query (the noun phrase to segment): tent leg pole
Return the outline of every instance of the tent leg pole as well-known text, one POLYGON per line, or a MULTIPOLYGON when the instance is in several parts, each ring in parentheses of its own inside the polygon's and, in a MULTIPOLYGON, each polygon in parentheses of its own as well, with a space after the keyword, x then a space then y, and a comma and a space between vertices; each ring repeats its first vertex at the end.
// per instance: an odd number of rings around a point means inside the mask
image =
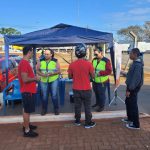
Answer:
POLYGON ((6 72, 6 85, 8 85, 8 66, 9 52, 9 46, 5 40, 5 58, 6 72))
POLYGON ((33 46, 33 68, 35 75, 36 73, 36 48, 37 47, 33 46))

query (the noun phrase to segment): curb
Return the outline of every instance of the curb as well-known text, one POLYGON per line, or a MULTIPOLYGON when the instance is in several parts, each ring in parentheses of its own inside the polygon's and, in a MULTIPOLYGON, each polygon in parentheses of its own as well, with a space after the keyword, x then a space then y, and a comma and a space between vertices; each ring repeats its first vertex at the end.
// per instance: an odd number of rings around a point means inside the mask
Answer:
MULTIPOLYGON (((39 114, 31 115, 31 122, 41 122, 58 121, 67 121, 74 120, 74 113, 59 113, 61 114, 57 116, 52 113, 50 114, 48 114, 44 116, 42 116, 39 114)), ((101 119, 116 118, 125 117, 126 115, 126 111, 124 110, 120 111, 104 111, 100 113, 94 112, 92 114, 92 119, 101 119)), ((22 116, 4 116, 0 117, 0 124, 13 123, 22 123, 23 121, 23 120, 22 116)), ((150 115, 144 113, 140 113, 140 118, 143 117, 149 117, 150 115)), ((85 116, 83 112, 81 115, 81 118, 82 120, 85 119, 85 116)))

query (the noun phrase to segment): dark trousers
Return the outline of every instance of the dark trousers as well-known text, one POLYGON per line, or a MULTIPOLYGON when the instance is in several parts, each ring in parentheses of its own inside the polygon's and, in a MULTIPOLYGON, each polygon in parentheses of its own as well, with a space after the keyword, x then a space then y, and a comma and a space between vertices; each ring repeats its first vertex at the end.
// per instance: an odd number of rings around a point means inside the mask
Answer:
POLYGON ((76 120, 80 120, 81 116, 81 113, 82 103, 84 104, 85 114, 85 123, 87 123, 87 124, 91 122, 92 115, 91 110, 91 101, 92 91, 90 90, 73 90, 74 97, 75 109, 75 118, 76 120))
POLYGON ((133 126, 134 124, 137 128, 140 127, 139 118, 139 114, 137 100, 137 95, 139 90, 134 90, 136 91, 132 91, 131 90, 130 95, 129 97, 126 97, 125 102, 126 106, 127 116, 129 121, 133 122, 133 126))
POLYGON ((97 83, 93 82, 93 89, 95 93, 96 100, 96 104, 101 108, 104 108, 105 104, 106 96, 105 91, 106 93, 106 88, 108 83, 107 82, 105 83, 97 83))

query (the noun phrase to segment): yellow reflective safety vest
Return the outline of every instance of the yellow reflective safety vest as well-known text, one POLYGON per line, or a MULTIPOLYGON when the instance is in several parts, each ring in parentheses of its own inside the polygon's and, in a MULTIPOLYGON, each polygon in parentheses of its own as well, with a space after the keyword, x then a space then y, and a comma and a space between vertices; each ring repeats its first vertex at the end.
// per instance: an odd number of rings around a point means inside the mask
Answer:
MULTIPOLYGON (((47 62, 44 60, 40 62, 40 71, 45 74, 48 73, 53 73, 57 71, 57 59, 53 59, 51 60, 48 62, 47 62)), ((58 80, 59 75, 57 75, 59 74, 47 77, 41 77, 41 82, 52 82, 56 80, 57 78, 58 80)))
POLYGON ((103 57, 98 63, 98 60, 97 59, 93 59, 92 63, 95 70, 95 75, 94 82, 98 83, 102 83, 108 80, 110 78, 106 75, 107 76, 99 76, 99 72, 101 71, 105 71, 106 69, 107 58, 103 57))

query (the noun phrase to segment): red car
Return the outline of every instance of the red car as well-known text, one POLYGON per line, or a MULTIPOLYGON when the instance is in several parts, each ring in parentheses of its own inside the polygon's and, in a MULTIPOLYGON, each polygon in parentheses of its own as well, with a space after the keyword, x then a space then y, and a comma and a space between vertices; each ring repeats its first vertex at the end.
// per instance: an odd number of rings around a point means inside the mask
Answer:
MULTIPOLYGON (((17 78, 18 72, 17 66, 18 66, 17 62, 13 59, 10 59, 9 57, 8 63, 9 67, 8 68, 8 81, 9 83, 13 81, 13 80, 17 78)), ((0 58, 0 92, 4 91, 3 90, 6 86, 6 72, 5 61, 5 57, 1 57, 3 58, 0 58)))

